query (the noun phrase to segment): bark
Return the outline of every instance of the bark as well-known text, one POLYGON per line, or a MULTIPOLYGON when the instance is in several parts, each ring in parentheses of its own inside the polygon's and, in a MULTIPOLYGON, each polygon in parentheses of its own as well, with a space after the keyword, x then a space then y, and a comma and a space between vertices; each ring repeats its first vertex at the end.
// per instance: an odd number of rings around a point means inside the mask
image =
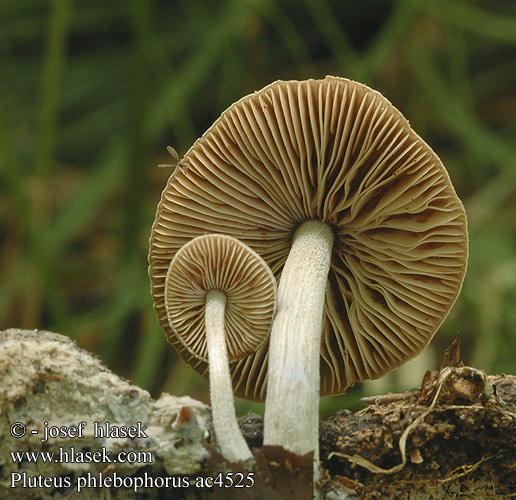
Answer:
MULTIPOLYGON (((165 394, 156 401, 145 391, 114 375, 95 357, 79 348, 66 337, 48 332, 11 330, 0 333, 0 498, 11 499, 176 499, 232 498, 247 499, 310 499, 311 456, 298 457, 273 447, 263 447, 263 418, 254 414, 240 419, 240 428, 257 459, 252 471, 239 464, 227 464, 210 441, 211 421, 209 407, 188 397, 180 398, 165 394), (73 448, 74 461, 32 461, 15 462, 10 452, 39 451, 71 456, 73 448), (94 422, 102 425, 107 422, 121 434, 124 426, 141 432, 137 437, 103 437, 94 433, 94 422), (44 442, 45 421, 49 427, 63 428, 70 433, 85 421, 82 436, 51 438, 44 442), (151 452, 153 463, 113 461, 128 452, 151 452), (84 463, 89 454, 99 452, 99 462, 84 463), (24 437, 12 437, 24 427, 10 427, 16 423, 24 424, 26 431, 24 437), (77 492, 78 482, 89 480, 89 486, 77 492), (209 477, 217 482, 208 488, 209 477), (123 483, 111 488, 116 480, 123 483)), ((326 500, 381 499, 509 498, 516 495, 516 377, 509 375, 486 376, 481 370, 460 365, 458 350, 448 355, 440 370, 427 373, 420 388, 406 393, 367 398, 368 407, 354 413, 342 409, 320 425, 320 449, 323 468, 322 489, 326 500)))

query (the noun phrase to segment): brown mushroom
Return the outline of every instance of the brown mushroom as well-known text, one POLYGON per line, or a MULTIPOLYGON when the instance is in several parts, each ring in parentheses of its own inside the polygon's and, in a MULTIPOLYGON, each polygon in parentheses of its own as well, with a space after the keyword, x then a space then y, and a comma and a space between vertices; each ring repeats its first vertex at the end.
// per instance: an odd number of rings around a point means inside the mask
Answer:
POLYGON ((235 414, 229 364, 250 355, 260 347, 268 336, 276 306, 276 280, 264 260, 246 245, 228 235, 210 234, 197 237, 182 247, 175 255, 170 264, 165 283, 165 304, 170 328, 188 351, 197 358, 209 363, 210 395, 215 434, 223 456, 232 463, 251 459, 252 455, 239 429, 235 414))
MULTIPOLYGON (((318 394, 339 394, 358 381, 377 378, 415 356, 429 342, 458 296, 466 269, 468 249, 465 211, 437 154, 411 129, 405 118, 382 95, 361 84, 341 78, 329 77, 322 80, 276 82, 232 105, 185 155, 190 167, 187 172, 175 172, 163 193, 152 232, 150 252, 150 272, 156 311, 166 330, 163 296, 164 278, 171 258, 186 241, 203 232, 223 232, 236 237, 259 253, 279 279, 278 312, 272 329, 270 343, 231 367, 235 390, 241 396, 260 400, 264 398, 266 377, 265 362, 269 359, 265 439, 267 444, 278 444, 299 454, 317 449, 318 394)), ((195 367, 203 374, 207 367, 201 362, 195 367)))

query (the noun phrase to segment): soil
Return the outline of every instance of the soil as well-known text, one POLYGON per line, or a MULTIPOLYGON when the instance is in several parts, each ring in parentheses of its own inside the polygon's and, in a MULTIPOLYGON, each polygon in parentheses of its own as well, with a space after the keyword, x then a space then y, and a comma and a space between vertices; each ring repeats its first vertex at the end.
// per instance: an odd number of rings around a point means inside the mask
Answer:
POLYGON ((448 367, 438 372, 430 372, 421 388, 403 395, 381 396, 365 409, 353 414, 343 409, 323 423, 321 431, 321 459, 331 478, 326 487, 328 492, 343 490, 359 499, 393 498, 402 500, 455 498, 472 499, 516 498, 516 377, 501 375, 487 377, 483 372, 470 367, 448 367))

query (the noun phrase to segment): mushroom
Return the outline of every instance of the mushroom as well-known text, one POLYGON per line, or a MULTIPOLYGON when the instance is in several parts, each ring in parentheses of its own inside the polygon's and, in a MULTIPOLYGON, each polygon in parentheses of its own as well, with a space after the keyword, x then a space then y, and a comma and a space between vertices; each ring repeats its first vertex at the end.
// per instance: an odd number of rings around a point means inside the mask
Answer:
MULTIPOLYGON (((190 168, 171 177, 163 193, 152 232, 149 256, 155 306, 160 322, 164 324, 163 286, 168 262, 184 242, 204 232, 222 232, 240 239, 264 258, 279 281, 277 314, 268 341, 256 353, 230 366, 236 393, 241 396, 262 401, 267 390, 265 418, 265 444, 279 445, 298 454, 318 451, 318 395, 339 394, 358 381, 378 378, 416 355, 428 344, 458 296, 466 269, 468 251, 466 213, 439 158, 384 96, 363 85, 343 78, 327 77, 323 80, 279 81, 234 103, 186 153, 190 168)), ((195 368, 203 374, 207 367, 200 362, 195 368)))
POLYGON ((184 347, 196 358, 207 362, 209 366, 210 394, 215 435, 223 456, 230 462, 244 461, 252 458, 252 454, 243 437, 236 420, 229 364, 250 355, 260 347, 268 336, 276 306, 276 281, 270 269, 261 257, 246 245, 231 236, 216 234, 197 236, 181 248, 171 261, 166 278, 164 296, 169 325, 184 347))

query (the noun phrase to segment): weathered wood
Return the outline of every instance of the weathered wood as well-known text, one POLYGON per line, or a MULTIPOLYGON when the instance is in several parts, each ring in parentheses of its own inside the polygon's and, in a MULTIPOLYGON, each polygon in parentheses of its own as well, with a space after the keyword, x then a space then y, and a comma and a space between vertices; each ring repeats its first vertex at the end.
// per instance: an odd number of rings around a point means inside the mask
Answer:
MULTIPOLYGON (((47 332, 11 329, 0 334, 0 498, 13 499, 144 499, 283 498, 297 500, 305 498, 311 490, 309 463, 280 451, 263 449, 263 418, 254 414, 240 419, 240 427, 256 458, 254 470, 226 463, 209 442, 211 420, 208 406, 189 398, 164 395, 154 401, 147 392, 111 373, 98 358, 80 349, 67 337, 47 332), (97 463, 43 461, 15 463, 11 452, 30 451, 71 453, 73 447, 75 455, 105 451, 111 459, 123 452, 150 452, 154 460, 151 464, 108 462, 102 459, 97 463), (95 421, 106 432, 106 421, 120 432, 125 425, 140 436, 111 438, 93 434, 95 421), (81 422, 85 422, 81 437, 59 437, 43 442, 45 429, 55 427, 78 431, 81 422), (104 481, 101 487, 77 490, 77 481, 86 477, 104 481), (133 488, 139 480, 160 481, 159 486, 133 488), (22 488, 23 480, 28 484, 46 480, 49 486, 22 488), (108 488, 106 481, 126 480, 126 486, 108 488), (26 434, 19 438, 12 437, 22 426, 10 427, 17 422, 25 426, 26 434), (57 488, 68 477, 72 487, 57 488), (238 479, 245 488, 234 487, 238 479), (20 480, 11 488, 13 477, 20 480), (169 488, 162 484, 168 478, 169 488)), ((480 370, 462 365, 455 349, 439 370, 427 372, 420 388, 401 394, 389 394, 367 399, 369 406, 355 413, 342 409, 320 425, 323 492, 326 500, 385 499, 392 498, 404 500, 463 498, 485 499, 516 498, 516 377, 509 375, 487 376, 480 370)))
MULTIPOLYGON (((188 397, 176 397, 166 394, 155 400, 145 391, 120 378, 107 369, 98 358, 79 348, 68 337, 48 332, 11 329, 0 333, 0 498, 13 500, 36 498, 51 499, 86 498, 136 498, 132 488, 113 488, 109 497, 109 488, 83 489, 79 496, 77 489, 79 477, 91 478, 90 484, 116 476, 120 478, 190 476, 201 470, 202 463, 209 455, 202 442, 209 437, 211 417, 207 406, 188 397), (45 463, 40 455, 38 462, 14 463, 11 451, 55 452, 53 460, 45 463), (107 438, 100 435, 100 429, 106 430, 106 421, 111 427, 111 435, 123 434, 122 426, 135 427, 132 437, 107 438), (45 441, 45 430, 52 427, 63 428, 76 436, 51 438, 45 441), (122 453, 140 453, 137 463, 121 463, 122 453), (98 463, 82 463, 89 458, 87 453, 97 453, 98 463), (71 488, 59 488, 54 486, 65 485, 65 477, 71 482, 71 488), (77 434, 80 422, 85 422, 80 438, 77 434), (22 487, 28 485, 43 484, 43 487, 22 487), (148 458, 152 458, 152 463, 142 463, 148 458), (25 433, 22 437, 16 438, 12 435, 25 433), (68 463, 59 460, 68 457, 68 463)), ((154 499, 163 488, 143 488, 139 491, 154 499)))

